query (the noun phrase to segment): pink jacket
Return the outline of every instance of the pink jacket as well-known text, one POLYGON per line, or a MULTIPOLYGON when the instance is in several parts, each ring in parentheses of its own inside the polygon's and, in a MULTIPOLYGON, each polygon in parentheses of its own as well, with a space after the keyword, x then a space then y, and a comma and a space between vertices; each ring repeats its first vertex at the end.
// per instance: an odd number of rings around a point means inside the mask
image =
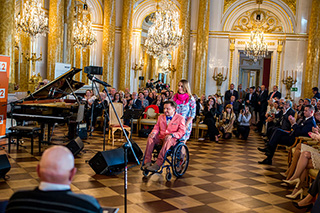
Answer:
POLYGON ((167 127, 166 116, 163 114, 158 117, 158 119, 157 123, 154 127, 152 131, 153 133, 158 134, 159 132, 159 137, 160 139, 164 139, 166 135, 173 134, 175 139, 180 139, 185 133, 186 132, 185 121, 184 117, 176 113, 173 117, 167 127))

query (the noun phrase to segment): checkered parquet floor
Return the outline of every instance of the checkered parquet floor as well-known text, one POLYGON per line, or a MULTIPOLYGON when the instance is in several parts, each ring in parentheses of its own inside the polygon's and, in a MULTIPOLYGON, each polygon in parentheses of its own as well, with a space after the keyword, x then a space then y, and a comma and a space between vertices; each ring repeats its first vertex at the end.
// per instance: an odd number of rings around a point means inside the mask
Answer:
MULTIPOLYGON (((247 142, 235 138, 225 141, 221 140, 221 144, 214 143, 209 141, 198 141, 192 138, 187 142, 190 152, 190 162, 187 172, 177 180, 174 176, 170 182, 166 181, 165 174, 152 176, 144 180, 139 166, 131 167, 128 173, 128 212, 132 213, 155 212, 269 212, 273 213, 282 212, 300 212, 292 206, 292 201, 284 196, 292 191, 280 185, 283 177, 278 173, 284 171, 287 167, 287 153, 283 150, 277 151, 273 165, 260 165, 256 162, 266 157, 256 149, 264 144, 259 135, 251 131, 247 142)), ((100 131, 95 131, 92 136, 85 140, 85 150, 75 160, 78 171, 72 183, 72 191, 87 194, 94 196, 102 206, 119 207, 122 213, 124 209, 124 193, 123 189, 124 175, 110 176, 96 175, 87 162, 98 151, 102 151, 103 136, 100 131)), ((41 155, 37 152, 37 141, 35 145, 34 155, 30 155, 30 142, 25 138, 26 149, 22 148, 17 152, 14 145, 12 151, 8 156, 12 167, 8 174, 11 177, 7 180, 0 180, 0 200, 9 199, 12 194, 18 190, 32 189, 40 183, 35 170, 41 155)), ((67 140, 64 136, 67 132, 66 127, 60 127, 55 130, 52 142, 59 143, 67 140)), ((134 139, 144 152, 147 139, 134 137, 134 139)), ((106 150, 112 149, 120 146, 122 142, 116 142, 115 146, 107 145, 106 150)), ((0 139, 0 145, 6 143, 8 139, 0 139)), ((7 153, 7 147, 0 152, 7 153)), ((49 146, 43 145, 43 150, 49 146)))

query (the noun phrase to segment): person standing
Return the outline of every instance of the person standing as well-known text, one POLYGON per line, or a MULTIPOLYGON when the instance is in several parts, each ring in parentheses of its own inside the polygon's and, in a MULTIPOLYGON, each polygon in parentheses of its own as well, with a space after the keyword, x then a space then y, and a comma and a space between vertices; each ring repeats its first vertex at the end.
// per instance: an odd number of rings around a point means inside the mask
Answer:
POLYGON ((208 102, 204 109, 203 113, 205 117, 204 122, 208 127, 208 131, 210 139, 210 141, 213 141, 218 142, 219 131, 216 126, 216 115, 217 117, 216 103, 214 98, 209 98, 208 102))
POLYGON ((225 102, 228 101, 230 101, 231 96, 235 96, 235 100, 238 100, 239 96, 238 93, 239 92, 234 89, 234 84, 232 84, 234 83, 230 84, 230 89, 225 92, 225 102))
POLYGON ((261 132, 262 130, 263 125, 266 119, 265 116, 267 110, 268 102, 267 103, 268 96, 268 92, 264 85, 261 86, 261 91, 258 98, 258 105, 260 110, 259 113, 259 121, 257 127, 258 132, 261 132))
POLYGON ((192 129, 192 122, 196 115, 196 104, 195 100, 192 95, 189 83, 187 80, 183 79, 179 81, 178 86, 178 91, 174 96, 173 100, 177 103, 177 108, 176 112, 184 117, 186 122, 186 132, 184 136, 183 135, 182 140, 187 141, 190 137, 192 129))

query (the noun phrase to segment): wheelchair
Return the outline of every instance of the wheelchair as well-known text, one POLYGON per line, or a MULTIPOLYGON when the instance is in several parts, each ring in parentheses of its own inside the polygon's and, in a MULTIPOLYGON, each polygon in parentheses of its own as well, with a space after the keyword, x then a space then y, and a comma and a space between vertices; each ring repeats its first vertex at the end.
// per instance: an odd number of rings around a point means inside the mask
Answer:
MULTIPOLYGON (((144 157, 143 159, 141 169, 144 176, 145 177, 147 177, 151 172, 151 175, 156 174, 154 173, 162 174, 165 169, 166 171, 166 180, 169 181, 172 179, 172 174, 177 177, 178 178, 182 176, 186 171, 188 167, 189 161, 189 151, 187 145, 183 142, 179 140, 178 140, 176 144, 173 146, 165 153, 164 160, 161 167, 160 166, 160 170, 156 172, 147 170, 147 169, 143 170, 144 162, 144 157), (165 163, 167 162, 168 164, 165 163), (172 173, 171 172, 172 169, 172 173)), ((152 153, 153 157, 152 158, 152 163, 155 163, 158 156, 162 147, 160 144, 154 145, 154 149, 152 153)))

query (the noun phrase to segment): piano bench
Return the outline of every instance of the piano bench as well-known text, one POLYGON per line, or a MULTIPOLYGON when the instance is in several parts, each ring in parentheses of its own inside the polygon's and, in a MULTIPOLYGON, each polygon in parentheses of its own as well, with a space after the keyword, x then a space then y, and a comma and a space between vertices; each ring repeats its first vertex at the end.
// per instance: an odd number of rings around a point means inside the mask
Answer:
POLYGON ((14 137, 18 138, 17 139, 17 152, 19 148, 19 140, 23 137, 31 138, 31 154, 33 154, 34 137, 39 137, 39 154, 41 151, 41 129, 40 127, 28 126, 13 126, 15 127, 10 127, 9 130, 12 131, 8 133, 8 153, 10 153, 11 149, 10 144, 11 146, 11 139, 14 137))

